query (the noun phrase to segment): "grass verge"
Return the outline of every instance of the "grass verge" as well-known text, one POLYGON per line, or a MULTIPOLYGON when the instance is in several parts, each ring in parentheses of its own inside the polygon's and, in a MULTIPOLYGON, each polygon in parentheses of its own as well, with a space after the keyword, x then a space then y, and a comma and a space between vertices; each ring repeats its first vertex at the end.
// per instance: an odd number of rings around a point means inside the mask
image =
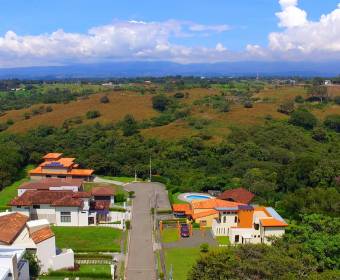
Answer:
POLYGON ((44 277, 39 277, 39 279, 63 279, 66 277, 73 277, 71 278, 79 277, 82 279, 112 279, 111 274, 111 269, 109 265, 89 265, 81 264, 78 271, 70 271, 66 269, 50 272, 50 274, 44 277), (59 278, 54 278, 56 277, 61 277, 59 278))
POLYGON ((216 242, 217 241, 219 245, 230 245, 229 237, 225 236, 217 236, 216 238, 216 242))
POLYGON ((161 237, 161 241, 164 243, 169 243, 178 241, 179 238, 178 233, 178 229, 176 228, 165 228, 162 233, 161 237))

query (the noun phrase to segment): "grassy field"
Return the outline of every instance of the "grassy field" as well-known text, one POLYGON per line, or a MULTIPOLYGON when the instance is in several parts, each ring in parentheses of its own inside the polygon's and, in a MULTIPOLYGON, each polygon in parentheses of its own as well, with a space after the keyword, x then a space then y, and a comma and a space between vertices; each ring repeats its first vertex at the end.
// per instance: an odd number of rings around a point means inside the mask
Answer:
POLYGON ((196 261, 200 256, 200 249, 198 248, 173 248, 169 249, 165 249, 165 255, 166 269, 169 274, 170 270, 172 264, 173 270, 173 279, 180 280, 186 280, 187 278, 188 273, 193 265, 194 265, 196 261))
POLYGON ((188 202, 186 201, 181 200, 177 197, 182 193, 178 192, 173 194, 172 195, 172 200, 174 204, 188 204, 188 202))
POLYGON ((32 165, 28 165, 27 167, 22 170, 18 177, 18 181, 17 181, 1 190, 0 193, 0 210, 5 208, 8 207, 8 203, 15 197, 17 196, 17 187, 21 185, 23 183, 29 180, 28 173, 28 171, 33 169, 35 167, 32 165))
MULTIPOLYGON (((133 177, 122 177, 106 176, 101 176, 101 178, 111 180, 120 182, 125 183, 127 183, 134 182, 135 178, 133 177)), ((137 178, 137 181, 142 181, 141 179, 137 178)))
POLYGON ((66 119, 85 116, 86 112, 93 110, 97 110, 101 112, 101 117, 91 120, 84 118, 83 123, 93 123, 98 122, 107 123, 116 122, 122 120, 127 113, 131 114, 138 120, 148 119, 157 115, 158 113, 152 109, 151 99, 151 95, 147 95, 143 96, 137 93, 131 92, 112 92, 110 93, 101 93, 90 95, 88 99, 81 99, 64 104, 52 104, 53 111, 48 113, 34 116, 32 118, 25 120, 22 115, 26 112, 30 112, 34 108, 41 106, 43 104, 35 105, 31 108, 25 109, 8 111, 4 116, 0 117, 0 123, 12 119, 15 123, 7 130, 11 132, 23 132, 41 125, 61 126, 66 119), (110 102, 106 104, 100 103, 100 98, 105 95, 108 95, 110 102))
POLYGON ((176 228, 165 228, 162 233, 161 240, 164 243, 168 243, 175 242, 179 240, 178 229, 176 228))
POLYGON ((60 248, 70 248, 77 252, 120 252, 120 243, 122 236, 121 230, 116 229, 112 228, 100 227, 52 227, 55 234, 57 246, 60 248))
POLYGON ((109 265, 93 265, 81 264, 78 271, 70 271, 65 269, 57 271, 51 272, 49 275, 45 276, 39 277, 39 279, 47 279, 51 280, 58 279, 63 279, 67 276, 70 280, 72 279, 76 279, 74 278, 79 277, 82 279, 112 279, 111 274, 111 269, 109 265))

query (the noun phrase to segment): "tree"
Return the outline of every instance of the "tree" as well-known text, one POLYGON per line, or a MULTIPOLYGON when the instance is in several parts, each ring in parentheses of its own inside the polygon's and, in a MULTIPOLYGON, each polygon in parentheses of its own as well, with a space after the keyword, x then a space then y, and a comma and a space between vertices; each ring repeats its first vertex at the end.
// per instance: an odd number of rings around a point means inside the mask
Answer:
POLYGON ((295 100, 296 103, 304 103, 305 100, 304 99, 301 95, 297 95, 299 96, 296 96, 294 100, 295 100))
POLYGON ((157 110, 162 112, 166 110, 167 109, 169 104, 170 104, 170 100, 164 95, 155 95, 157 96, 153 96, 152 99, 153 108, 157 110))
POLYGON ((302 128, 309 129, 313 129, 316 125, 317 124, 317 120, 316 118, 313 114, 306 110, 297 110, 291 114, 289 122, 294 125, 304 127, 302 128))
POLYGON ((105 104, 110 102, 110 100, 107 95, 105 95, 101 97, 100 100, 101 103, 105 104))
POLYGON ((327 101, 329 97, 328 92, 328 90, 326 86, 316 85, 312 85, 314 86, 309 87, 307 92, 311 99, 316 98, 320 100, 322 103, 325 99, 327 101))
POLYGON ((278 112, 285 113, 283 114, 288 114, 288 115, 292 113, 295 109, 295 105, 293 101, 289 100, 291 101, 287 101, 279 105, 278 112))
POLYGON ((331 115, 327 116, 324 122, 324 125, 330 129, 337 131, 335 132, 340 132, 340 115, 333 114, 335 115, 331 115))
POLYGON ((138 132, 138 124, 137 122, 132 115, 128 114, 129 115, 126 115, 121 123, 121 125, 123 132, 124 136, 130 136, 138 132))

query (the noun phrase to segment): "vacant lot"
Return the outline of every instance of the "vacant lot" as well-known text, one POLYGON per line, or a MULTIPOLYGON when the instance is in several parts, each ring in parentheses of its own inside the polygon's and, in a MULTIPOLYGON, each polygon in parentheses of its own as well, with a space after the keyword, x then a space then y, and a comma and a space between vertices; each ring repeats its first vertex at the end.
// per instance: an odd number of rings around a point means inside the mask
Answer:
POLYGON ((52 227, 55 234, 57 246, 60 248, 70 248, 77 252, 120 252, 120 244, 122 233, 120 230, 112 228, 100 227, 52 227))
POLYGON ((111 274, 111 269, 109 265, 89 265, 81 264, 78 271, 70 271, 66 269, 51 272, 48 276, 42 277, 40 278, 43 279, 50 279, 48 280, 57 279, 65 279, 63 278, 67 277, 70 279, 74 279, 77 277, 81 277, 81 279, 112 279, 111 274))

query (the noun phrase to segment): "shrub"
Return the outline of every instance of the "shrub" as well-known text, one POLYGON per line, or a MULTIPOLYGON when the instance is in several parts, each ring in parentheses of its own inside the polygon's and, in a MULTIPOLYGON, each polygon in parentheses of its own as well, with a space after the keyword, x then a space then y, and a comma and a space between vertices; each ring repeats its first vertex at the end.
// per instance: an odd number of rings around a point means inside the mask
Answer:
POLYGON ((244 107, 247 108, 253 108, 253 105, 252 101, 248 100, 244 102, 244 107))
POLYGON ((279 105, 278 112, 280 112, 286 114, 291 114, 295 109, 295 107, 294 102, 290 101, 288 101, 284 102, 285 103, 279 105))
POLYGON ((28 262, 29 266, 29 273, 32 278, 34 278, 38 276, 40 272, 40 268, 38 259, 37 259, 36 255, 35 255, 29 251, 26 251, 24 257, 28 262))
POLYGON ((317 122, 317 120, 315 116, 313 114, 306 110, 301 110, 300 108, 300 110, 293 112, 291 115, 289 122, 294 125, 303 127, 306 129, 312 129, 316 126, 317 122))
POLYGON ((318 127, 314 129, 312 133, 312 138, 317 141, 322 142, 328 141, 327 140, 327 132, 322 127, 318 127))
POLYGON ((23 118, 26 120, 31 118, 31 114, 29 112, 25 112, 23 115, 23 118))
POLYGON ((129 115, 126 115, 121 123, 121 125, 124 137, 125 136, 130 136, 136 134, 138 131, 138 124, 137 122, 132 115, 128 114, 129 115))
POLYGON ((8 129, 8 125, 5 123, 0 123, 0 132, 4 131, 8 129))
POLYGON ((126 220, 125 223, 125 227, 128 231, 131 227, 131 222, 128 220, 126 220))
POLYGON ((334 99, 334 102, 338 105, 340 105, 340 96, 336 96, 334 99))
POLYGON ((115 202, 125 202, 126 200, 124 193, 118 193, 113 197, 115 198, 115 202))
POLYGON ((52 106, 47 106, 45 110, 47 111, 45 112, 52 112, 53 110, 52 106))
POLYGON ((110 207, 109 210, 113 212, 126 212, 126 209, 121 207, 110 207))
POLYGON ((185 94, 184 96, 184 93, 180 92, 178 92, 174 94, 174 97, 177 98, 184 98, 185 94))
POLYGON ((164 95, 157 95, 152 97, 152 104, 154 109, 162 112, 166 110, 168 107, 170 103, 169 99, 164 95))
POLYGON ((304 99, 301 95, 297 95, 299 96, 296 96, 294 100, 295 100, 296 103, 304 103, 305 100, 304 99))
POLYGON ((94 111, 88 111, 86 114, 86 118, 89 119, 93 119, 97 118, 101 116, 100 112, 96 110, 92 110, 94 111))
POLYGON ((8 119, 6 123, 8 126, 15 124, 14 123, 13 119, 8 119))
POLYGON ((335 132, 340 132, 340 115, 330 115, 328 116, 327 116, 324 122, 324 125, 330 129, 337 131, 335 132))
POLYGON ((100 99, 100 102, 104 104, 111 102, 110 101, 110 100, 106 94, 104 97, 103 95, 100 99))
POLYGON ((129 194, 129 198, 134 198, 135 196, 135 192, 133 191, 129 191, 128 194, 129 194))
POLYGON ((202 243, 200 246, 200 252, 205 253, 209 252, 209 247, 208 243, 202 243))

